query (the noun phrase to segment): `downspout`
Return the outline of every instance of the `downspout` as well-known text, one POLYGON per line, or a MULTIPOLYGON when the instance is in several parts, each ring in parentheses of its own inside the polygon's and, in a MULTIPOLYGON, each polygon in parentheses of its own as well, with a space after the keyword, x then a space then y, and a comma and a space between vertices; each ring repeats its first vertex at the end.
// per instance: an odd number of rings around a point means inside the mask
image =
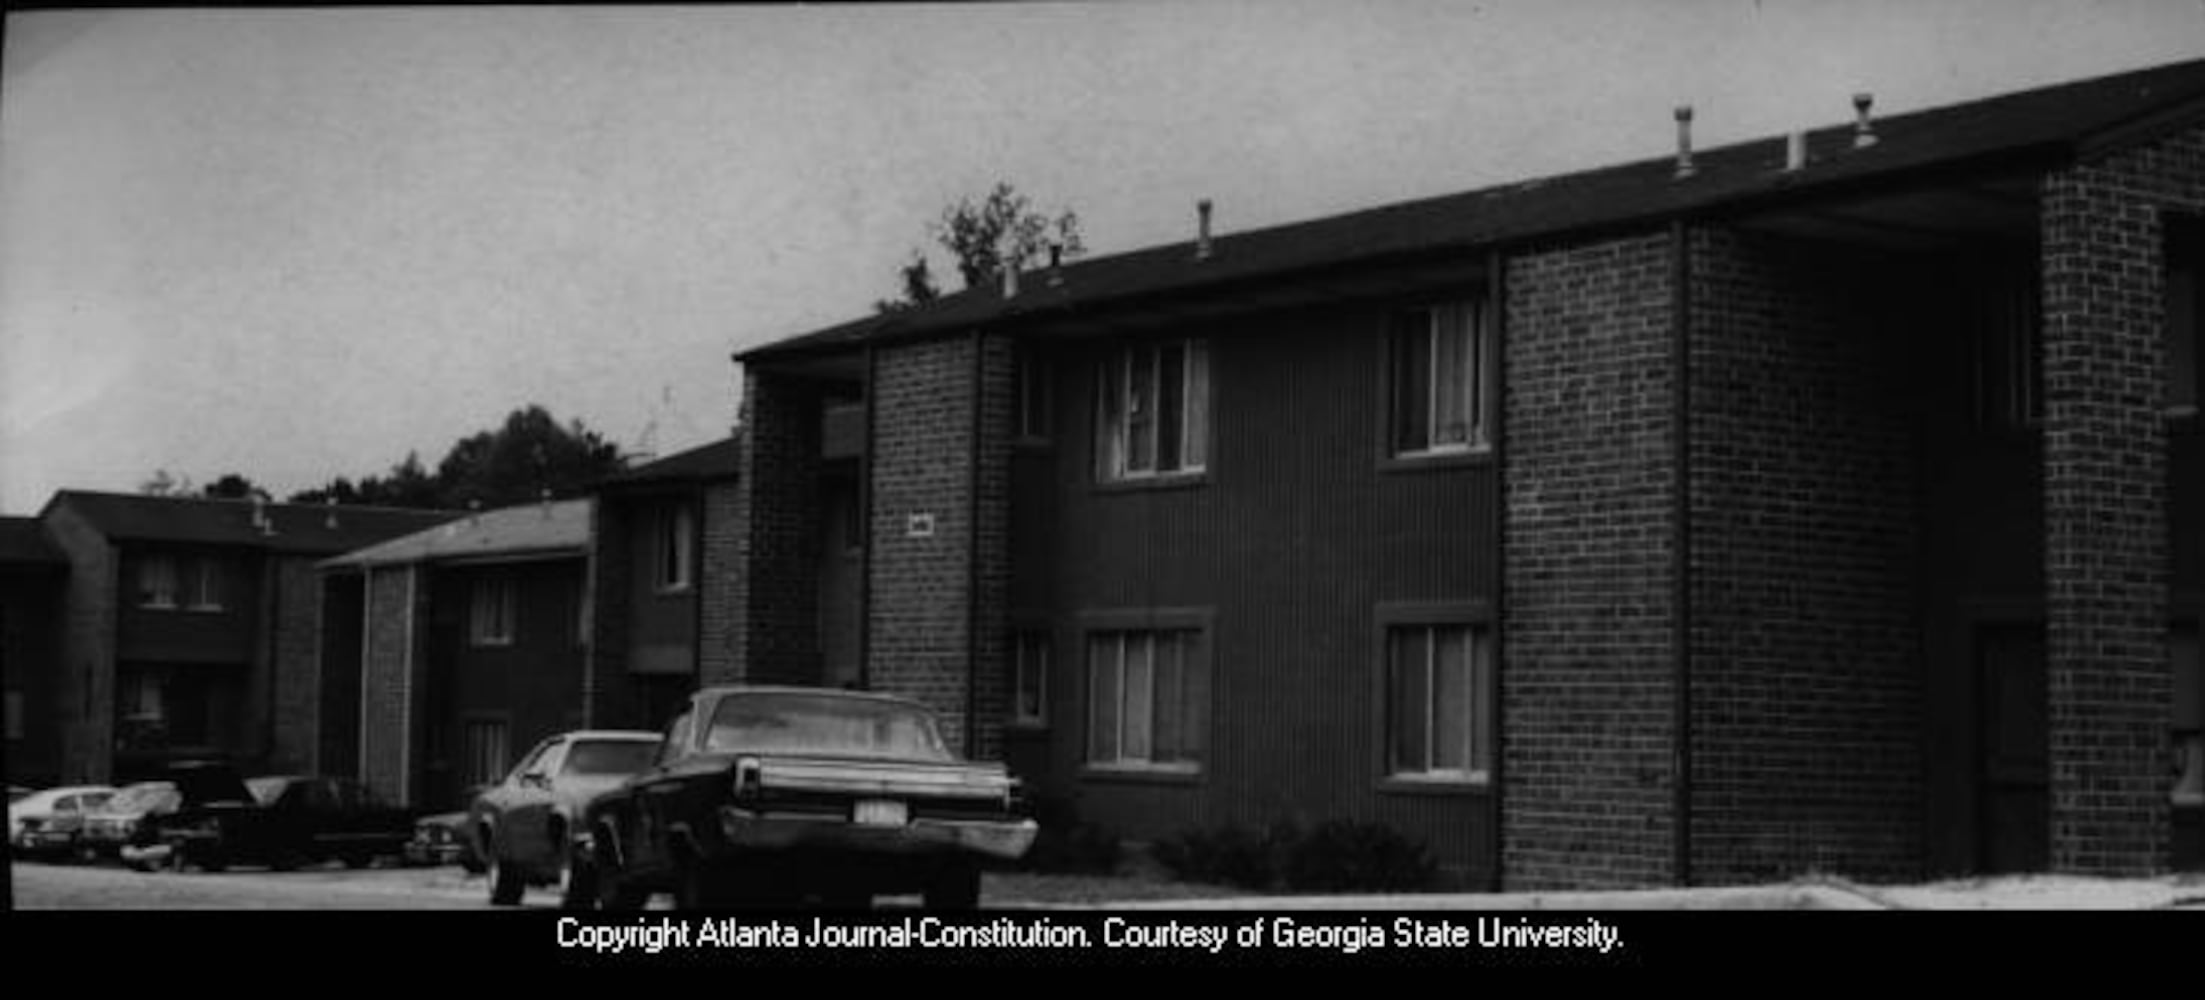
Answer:
POLYGON ((873 483, 875 437, 878 403, 876 391, 878 366, 877 347, 868 343, 864 357, 865 373, 863 390, 864 422, 859 463, 858 504, 860 508, 860 559, 857 685, 862 690, 871 690, 870 652, 873 555, 874 491, 873 483))
POLYGON ((1691 274, 1688 226, 1680 218, 1671 225, 1673 298, 1672 335, 1672 464, 1675 494, 1672 516, 1673 573, 1673 678, 1672 683, 1673 869, 1677 886, 1692 884, 1691 653, 1690 492, 1691 274))
POLYGON ((977 759, 978 711, 979 627, 980 618, 978 585, 980 577, 978 569, 980 504, 979 499, 984 380, 985 341, 978 329, 971 333, 972 358, 971 409, 968 466, 967 575, 967 671, 965 682, 964 752, 968 758, 977 759))

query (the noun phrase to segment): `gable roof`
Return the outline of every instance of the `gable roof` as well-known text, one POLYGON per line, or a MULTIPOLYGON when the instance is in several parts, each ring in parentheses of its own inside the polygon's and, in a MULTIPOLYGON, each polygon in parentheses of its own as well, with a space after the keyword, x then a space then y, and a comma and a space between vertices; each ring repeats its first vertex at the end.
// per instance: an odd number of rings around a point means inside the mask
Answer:
POLYGON ((47 503, 46 512, 65 507, 84 518, 94 529, 115 541, 232 545, 303 555, 325 555, 344 552, 450 520, 460 513, 357 506, 274 503, 261 504, 272 530, 264 531, 254 524, 255 504, 246 500, 172 497, 62 490, 47 503))
POLYGON ((6 516, 0 516, 0 565, 25 566, 66 567, 68 562, 65 556, 49 537, 42 522, 35 518, 6 516))
POLYGON ((1853 122, 1807 132, 1807 164, 1799 170, 1783 170, 1788 139, 1780 136, 1693 152, 1694 174, 1677 178, 1674 155, 1432 198, 1214 238, 1211 256, 1197 261, 1189 240, 1063 265, 1055 283, 1030 273, 1014 299, 991 287, 966 289, 920 307, 866 317, 737 353, 738 362, 800 356, 966 330, 1113 303, 1167 297, 1239 283, 1276 280, 1327 268, 1445 255, 1599 229, 1649 224, 1693 213, 1735 209, 1766 201, 1798 199, 1936 170, 2038 159, 2051 163, 2097 145, 2205 116, 2205 60, 2196 60, 1874 120, 1875 144, 1855 149, 1853 122))
POLYGON ((321 562, 321 569, 341 569, 465 559, 506 561, 586 555, 591 537, 593 500, 575 500, 521 505, 484 511, 321 562))
POLYGON ((600 486, 611 488, 634 485, 708 482, 735 478, 737 474, 738 440, 734 435, 672 455, 605 478, 600 486))

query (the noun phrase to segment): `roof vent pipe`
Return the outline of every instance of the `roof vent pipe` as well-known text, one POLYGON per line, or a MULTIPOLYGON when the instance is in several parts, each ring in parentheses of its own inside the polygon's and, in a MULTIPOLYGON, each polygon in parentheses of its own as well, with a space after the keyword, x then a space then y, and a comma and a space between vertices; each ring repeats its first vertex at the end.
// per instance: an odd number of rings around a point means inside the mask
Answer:
POLYGON ((1005 260, 1002 272, 1002 296, 1006 299, 1016 298, 1019 291, 1019 263, 1015 260, 1005 260))
POLYGON ((1675 177, 1680 179, 1693 176, 1696 171, 1692 158, 1691 127, 1693 108, 1689 105, 1678 105, 1674 112, 1677 128, 1677 145, 1675 177))
POLYGON ((1063 280, 1061 270, 1061 264, 1063 245, 1059 242, 1052 242, 1049 247, 1050 264, 1045 283, 1052 287, 1061 286, 1063 280))
POLYGON ((1806 132, 1793 132, 1787 138, 1785 171, 1797 171, 1804 167, 1807 157, 1806 132))
POLYGON ((1205 260, 1211 257, 1214 251, 1211 233, 1212 201, 1206 198, 1198 201, 1198 238, 1196 248, 1196 259, 1205 260))
POLYGON ((340 527, 337 512, 337 499, 333 496, 325 498, 326 515, 325 520, 325 527, 330 530, 336 530, 340 527))
POLYGON ((1873 99, 1872 94, 1864 92, 1854 94, 1852 99, 1857 115, 1853 144, 1854 148, 1863 148, 1874 145, 1878 140, 1872 128, 1870 111, 1873 99))

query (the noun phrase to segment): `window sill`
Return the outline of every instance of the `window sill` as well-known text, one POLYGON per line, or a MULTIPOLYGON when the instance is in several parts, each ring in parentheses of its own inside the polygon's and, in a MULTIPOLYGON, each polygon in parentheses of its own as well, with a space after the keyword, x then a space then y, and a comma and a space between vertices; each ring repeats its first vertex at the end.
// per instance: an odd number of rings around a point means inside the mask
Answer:
POLYGON ((505 639, 478 639, 470 640, 469 644, 470 648, 510 648, 515 644, 511 638, 505 639))
POLYGON ((1491 780, 1483 775, 1466 778, 1444 777, 1427 777, 1407 775, 1389 775, 1378 780, 1377 789, 1381 794, 1394 794, 1420 796, 1469 796, 1490 794, 1491 780))
POLYGON ((1097 493, 1109 493, 1198 488, 1207 484, 1209 477, 1208 469, 1198 471, 1169 473, 1150 476, 1096 480, 1092 486, 1097 493))
POLYGON ((159 611, 175 611, 180 610, 179 606, 173 603, 151 602, 142 602, 137 606, 140 610, 159 611))
POLYGON ((1403 473, 1459 469, 1492 464, 1495 460, 1495 451, 1490 445, 1481 448, 1455 451, 1384 455, 1379 459, 1377 467, 1380 473, 1403 473))
POLYGON ((1163 766, 1082 764, 1078 776, 1083 780, 1140 784, 1193 785, 1200 782, 1203 774, 1198 766, 1163 766))
POLYGON ((227 610, 224 605, 211 605, 201 604, 188 606, 187 610, 194 613, 221 613, 227 610))
POLYGON ((654 586, 654 594, 658 596, 671 597, 685 596, 695 589, 693 584, 685 583, 671 586, 663 585, 654 586))

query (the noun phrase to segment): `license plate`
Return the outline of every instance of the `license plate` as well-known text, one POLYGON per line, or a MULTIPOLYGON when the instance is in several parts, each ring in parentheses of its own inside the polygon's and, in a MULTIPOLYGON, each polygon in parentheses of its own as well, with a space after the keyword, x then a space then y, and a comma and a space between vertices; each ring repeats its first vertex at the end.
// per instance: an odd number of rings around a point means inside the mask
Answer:
POLYGON ((860 800, 854 805, 853 820, 857 825, 874 826, 904 826, 907 821, 907 808, 904 802, 892 800, 860 800))

